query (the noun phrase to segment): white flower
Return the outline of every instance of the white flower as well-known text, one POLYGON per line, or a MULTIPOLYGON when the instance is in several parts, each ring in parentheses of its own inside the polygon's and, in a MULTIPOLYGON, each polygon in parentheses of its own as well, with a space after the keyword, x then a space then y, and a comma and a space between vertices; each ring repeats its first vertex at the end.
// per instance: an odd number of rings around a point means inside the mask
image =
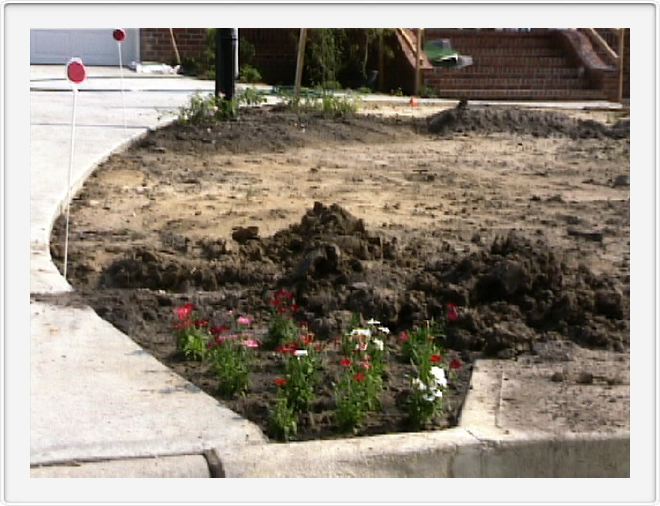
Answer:
POLYGON ((369 338, 371 337, 371 330, 367 329, 358 328, 351 330, 351 335, 354 336, 363 336, 369 338))
POLYGON ((428 389, 427 388, 426 384, 422 382, 420 378, 414 378, 412 381, 412 385, 416 390, 421 391, 425 391, 428 389))
POLYGON ((437 390, 433 390, 428 394, 424 397, 424 400, 430 403, 437 401, 435 400, 443 397, 441 396, 443 395, 441 390, 435 389, 437 390))
POLYGON ((444 369, 436 366, 432 366, 430 372, 434 378, 437 385, 443 388, 447 386, 447 381, 444 369))
POLYGON ((385 327, 378 327, 378 330, 383 333, 386 334, 390 334, 390 332, 389 328, 385 327))
POLYGON ((376 320, 372 318, 366 322, 368 326, 369 325, 376 326, 376 325, 380 325, 381 322, 376 320))
POLYGON ((376 338, 372 341, 374 345, 378 350, 383 351, 384 349, 384 344, 382 340, 376 338))
POLYGON ((297 357, 306 356, 308 355, 308 351, 306 350, 295 350, 294 352, 294 356, 297 357))

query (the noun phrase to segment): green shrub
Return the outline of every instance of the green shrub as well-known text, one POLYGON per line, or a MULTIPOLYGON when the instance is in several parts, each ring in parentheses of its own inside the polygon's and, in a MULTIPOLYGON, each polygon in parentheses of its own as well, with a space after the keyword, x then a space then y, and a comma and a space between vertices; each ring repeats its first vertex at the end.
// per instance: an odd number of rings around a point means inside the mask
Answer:
POLYGON ((245 83, 256 83, 261 81, 262 77, 259 71, 254 67, 248 64, 245 64, 241 66, 239 73, 239 81, 245 83))

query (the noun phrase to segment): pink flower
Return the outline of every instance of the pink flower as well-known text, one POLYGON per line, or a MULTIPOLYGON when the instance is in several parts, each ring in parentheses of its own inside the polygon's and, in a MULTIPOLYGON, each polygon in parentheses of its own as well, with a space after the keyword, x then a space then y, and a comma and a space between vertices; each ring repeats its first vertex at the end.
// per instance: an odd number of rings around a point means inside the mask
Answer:
POLYGON ((251 349, 255 349, 259 348, 260 344, 258 340, 252 339, 247 339, 243 341, 243 345, 247 348, 251 349))
POLYGON ((252 324, 252 319, 246 316, 240 316, 237 320, 238 325, 249 326, 252 324))
POLYGON ((399 340, 403 343, 407 342, 411 339, 410 338, 409 334, 405 331, 404 331, 400 333, 399 340))
POLYGON ((363 368, 363 369, 368 371, 369 370, 372 368, 372 364, 371 363, 367 361, 363 361, 361 364, 361 365, 363 368))
POLYGON ((184 321, 189 319, 195 309, 195 305, 191 303, 188 303, 183 306, 176 309, 176 313, 179 321, 184 321))
POLYGON ((447 320, 451 322, 455 322, 459 320, 459 315, 458 306, 454 304, 451 303, 447 305, 447 320))

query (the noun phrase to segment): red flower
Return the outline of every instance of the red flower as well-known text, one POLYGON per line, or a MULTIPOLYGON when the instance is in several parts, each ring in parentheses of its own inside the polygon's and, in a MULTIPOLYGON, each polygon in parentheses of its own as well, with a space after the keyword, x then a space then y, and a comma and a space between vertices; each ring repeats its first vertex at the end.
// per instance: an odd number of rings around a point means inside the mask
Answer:
POLYGON ((293 293, 285 289, 281 289, 275 294, 276 298, 281 299, 292 300, 294 296, 293 293))
POLYGON ((410 338, 409 334, 405 331, 404 331, 400 334, 399 338, 402 343, 408 342, 410 339, 410 338))
POLYGON ((293 304, 290 309, 292 313, 296 313, 300 311, 300 306, 296 304, 293 304))
POLYGON ((310 345, 314 340, 313 334, 308 334, 304 336, 303 335, 302 341, 303 345, 310 345))
POLYGON ((448 321, 453 322, 458 321, 459 317, 459 315, 458 306, 454 304, 451 303, 447 305, 447 317, 448 321))
POLYGON ((180 321, 184 321, 190 318, 190 317, 195 309, 195 305, 191 303, 188 303, 183 306, 176 309, 177 316, 179 320, 180 321))
POLYGON ((287 383, 287 379, 285 378, 275 378, 274 382, 276 386, 281 387, 287 386, 286 385, 287 383))
POLYGON ((296 350, 297 349, 295 346, 288 344, 290 345, 286 345, 280 346, 277 350, 278 352, 283 354, 285 355, 289 354, 293 354, 296 350))
POLYGON ((359 383, 364 382, 366 378, 365 374, 361 372, 358 372, 358 373, 354 375, 354 380, 359 383))
POLYGON ((442 356, 438 354, 435 354, 431 356, 431 363, 440 363, 442 360, 442 356))
POLYGON ((212 335, 217 336, 224 334, 230 331, 231 329, 227 326, 222 325, 224 326, 217 326, 210 329, 212 335))
POLYGON ((452 369, 456 370, 461 368, 463 364, 462 363, 459 359, 454 359, 450 362, 449 366, 451 370, 452 369))
POLYGON ((200 328, 204 328, 208 327, 209 323, 209 321, 207 320, 195 320, 193 323, 195 327, 200 328))
POLYGON ((340 365, 343 367, 349 367, 352 365, 352 361, 350 359, 346 358, 345 358, 340 361, 340 365))

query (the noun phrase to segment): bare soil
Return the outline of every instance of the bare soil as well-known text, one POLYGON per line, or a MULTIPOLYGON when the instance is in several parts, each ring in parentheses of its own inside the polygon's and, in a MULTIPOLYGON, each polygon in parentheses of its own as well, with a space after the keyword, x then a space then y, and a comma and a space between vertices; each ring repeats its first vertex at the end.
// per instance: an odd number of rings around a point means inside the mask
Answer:
MULTIPOLYGON (((321 340, 331 340, 348 326, 353 312, 378 319, 395 332, 444 317, 447 303, 460 305, 460 319, 447 327, 447 357, 459 357, 467 364, 448 393, 446 417, 435 421, 431 428, 455 425, 467 389, 471 363, 477 356, 552 358, 541 352, 563 342, 628 356, 629 340, 629 124, 608 113, 586 112, 571 114, 500 107, 482 108, 470 106, 447 110, 425 117, 375 109, 350 119, 331 119, 268 108, 245 110, 238 121, 203 127, 175 125, 154 132, 125 152, 113 156, 92 175, 72 203, 69 275, 79 295, 101 315, 175 370, 215 396, 213 374, 177 355, 172 330, 174 306, 193 301, 210 320, 221 321, 229 310, 252 314, 265 328, 270 317, 269 297, 278 287, 292 290, 302 308, 301 316, 321 340)), ((400 350, 394 338, 382 414, 372 416, 360 434, 407 430, 401 404, 407 392, 411 366, 397 359, 400 350)), ((223 402, 264 427, 276 391, 271 379, 281 371, 280 357, 263 351, 259 355, 249 395, 223 402)), ((303 426, 301 438, 334 437, 332 387, 337 371, 330 366, 317 404, 303 426)), ((57 264, 62 263, 63 219, 54 226, 51 254, 57 264)), ((330 351, 328 366, 338 360, 330 351)))

